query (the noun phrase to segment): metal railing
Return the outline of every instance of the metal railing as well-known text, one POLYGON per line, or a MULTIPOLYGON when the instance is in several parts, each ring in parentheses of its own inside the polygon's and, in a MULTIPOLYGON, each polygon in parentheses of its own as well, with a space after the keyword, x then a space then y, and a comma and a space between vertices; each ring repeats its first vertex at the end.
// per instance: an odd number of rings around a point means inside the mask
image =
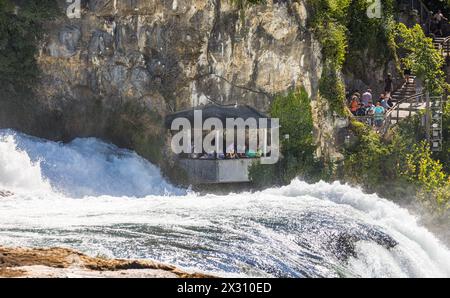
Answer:
MULTIPOLYGON (((406 117, 410 117, 414 114, 412 113, 417 110, 416 108, 419 103, 423 103, 425 95, 424 93, 420 93, 410 96, 406 97, 396 102, 396 104, 385 113, 383 123, 379 130, 380 134, 385 135, 389 129, 392 125, 394 120, 396 125, 400 119, 400 112, 406 110, 407 110, 408 114, 406 117), (401 105, 405 103, 409 105, 406 107, 401 105)), ((365 116, 355 116, 354 118, 359 121, 369 126, 373 126, 374 121, 374 117, 371 115, 367 115, 365 116)))
POLYGON ((382 134, 385 134, 393 124, 393 120, 395 120, 395 124, 398 124, 400 117, 400 112, 403 110, 407 110, 409 114, 405 117, 411 117, 416 109, 417 105, 424 102, 425 97, 425 93, 418 93, 411 96, 406 97, 398 101, 385 115, 384 121, 381 130, 382 134), (409 106, 405 107, 406 106, 401 107, 401 105, 406 103, 409 106), (416 107, 413 107, 415 103, 416 107))
POLYGON ((448 37, 446 37, 443 41, 439 42, 435 42, 438 43, 439 43, 439 50, 444 58, 447 58, 450 54, 450 36, 448 37))
POLYGON ((420 22, 421 25, 424 26, 428 34, 431 30, 431 23, 432 17, 431 12, 428 8, 423 2, 422 0, 399 0, 399 5, 406 7, 411 11, 415 10, 417 11, 420 22))

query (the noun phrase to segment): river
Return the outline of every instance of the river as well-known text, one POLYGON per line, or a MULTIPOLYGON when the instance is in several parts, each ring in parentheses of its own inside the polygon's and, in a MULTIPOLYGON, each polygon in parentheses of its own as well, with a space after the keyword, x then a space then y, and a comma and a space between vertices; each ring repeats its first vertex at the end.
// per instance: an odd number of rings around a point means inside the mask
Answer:
POLYGON ((309 184, 296 179, 288 186, 251 193, 231 193, 227 195, 203 195, 173 186, 161 176, 159 169, 133 152, 121 149, 93 138, 75 140, 68 144, 57 143, 32 137, 10 130, 0 130, 0 189, 14 192, 13 196, 0 199, 0 246, 70 247, 95 256, 150 259, 172 264, 188 270, 199 271, 225 276, 264 277, 450 277, 450 250, 430 232, 419 224, 415 216, 390 201, 338 182, 309 184))

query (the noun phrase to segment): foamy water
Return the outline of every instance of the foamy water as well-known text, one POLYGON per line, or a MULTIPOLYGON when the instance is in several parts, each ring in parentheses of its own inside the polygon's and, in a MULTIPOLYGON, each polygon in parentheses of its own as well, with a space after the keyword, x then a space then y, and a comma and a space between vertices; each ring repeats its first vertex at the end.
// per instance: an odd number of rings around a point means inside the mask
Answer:
POLYGON ((450 251, 423 227, 419 226, 415 217, 393 203, 340 183, 325 183, 309 184, 296 180, 286 187, 270 189, 261 192, 202 196, 174 187, 164 180, 157 168, 132 152, 120 149, 95 139, 79 139, 69 144, 54 143, 3 130, 0 134, 0 188, 15 192, 14 196, 0 199, 0 245, 13 246, 61 246, 74 248, 93 255, 102 255, 111 257, 152 259, 177 265, 184 268, 227 276, 278 276, 301 277, 333 276, 420 277, 439 276, 450 277, 450 251))

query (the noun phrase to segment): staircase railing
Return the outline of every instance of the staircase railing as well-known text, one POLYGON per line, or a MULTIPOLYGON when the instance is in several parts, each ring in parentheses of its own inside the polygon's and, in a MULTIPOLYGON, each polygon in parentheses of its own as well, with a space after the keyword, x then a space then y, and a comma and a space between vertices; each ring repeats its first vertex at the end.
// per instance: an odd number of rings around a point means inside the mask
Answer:
POLYGON ((411 96, 406 97, 396 102, 396 103, 385 115, 383 124, 380 131, 383 135, 387 132, 392 125, 393 120, 395 119, 397 124, 400 119, 400 111, 407 109, 408 111, 408 117, 411 117, 414 110, 413 104, 423 103, 425 95, 424 93, 418 93, 411 96), (405 103, 410 104, 406 107, 401 107, 399 106, 405 103))
MULTIPOLYGON (((389 129, 392 125, 394 120, 396 120, 396 125, 400 120, 400 113, 403 109, 408 111, 408 117, 412 116, 415 109, 414 104, 423 103, 425 99, 425 93, 418 93, 411 96, 405 97, 396 102, 396 104, 385 114, 383 123, 379 131, 382 135, 386 134, 389 129), (401 107, 401 105, 406 103, 410 105, 406 106, 401 107)), ((355 116, 354 118, 358 121, 371 126, 374 124, 373 117, 374 116, 368 115, 366 116, 355 116)))
POLYGON ((448 37, 446 37, 443 41, 439 42, 439 49, 441 53, 441 55, 445 58, 447 58, 450 54, 450 36, 448 37))

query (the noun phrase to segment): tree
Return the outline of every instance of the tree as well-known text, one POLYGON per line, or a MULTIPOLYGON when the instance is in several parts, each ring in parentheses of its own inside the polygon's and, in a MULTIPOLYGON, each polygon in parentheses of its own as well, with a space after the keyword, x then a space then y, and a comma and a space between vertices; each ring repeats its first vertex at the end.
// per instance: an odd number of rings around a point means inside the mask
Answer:
POLYGON ((37 42, 42 34, 41 27, 42 21, 52 18, 58 13, 58 7, 55 0, 29 0, 24 3, 16 14, 14 10, 13 2, 9 0, 0 0, 0 79, 4 82, 8 82, 16 85, 22 87, 35 80, 39 72, 37 66, 35 58, 37 51, 37 42))
POLYGON ((450 207, 450 178, 443 170, 442 164, 438 161, 433 159, 431 155, 431 151, 428 142, 423 141, 418 144, 414 145, 412 152, 406 155, 406 163, 405 170, 403 173, 411 182, 417 184, 421 187, 421 191, 419 194, 419 198, 428 205, 437 211, 444 211, 450 207))
POLYGON ((444 64, 444 59, 441 54, 433 45, 432 39, 426 36, 421 27, 417 23, 414 27, 410 28, 400 22, 397 26, 396 34, 399 40, 398 47, 406 51, 406 56, 401 59, 406 68, 410 69, 414 74, 424 82, 424 86, 431 94, 442 94, 443 90, 447 85, 445 82, 445 74, 442 68, 444 64))

